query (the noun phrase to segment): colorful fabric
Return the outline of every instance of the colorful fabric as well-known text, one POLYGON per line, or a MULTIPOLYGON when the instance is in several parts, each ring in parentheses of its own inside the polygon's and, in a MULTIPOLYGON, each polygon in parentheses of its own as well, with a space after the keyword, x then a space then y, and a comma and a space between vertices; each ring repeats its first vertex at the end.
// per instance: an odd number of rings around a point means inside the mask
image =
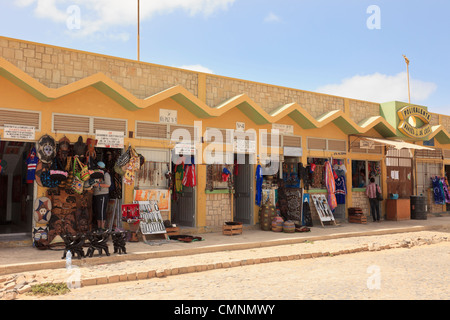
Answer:
POLYGON ((256 205, 261 206, 262 198, 262 186, 263 180, 262 169, 261 165, 258 165, 256 169, 255 177, 256 179, 256 188, 255 203, 256 205))
POLYGON ((195 166, 194 164, 190 164, 185 166, 185 173, 182 182, 183 186, 188 187, 195 187, 196 185, 196 177, 195 166))
POLYGON ((447 182, 446 178, 441 178, 443 185, 445 200, 446 203, 450 203, 450 195, 447 182))
POLYGON ((183 165, 181 164, 176 166, 175 175, 175 189, 176 193, 182 193, 183 188, 183 184, 182 184, 184 172, 183 165))
POLYGON ((39 159, 36 153, 36 149, 33 147, 30 151, 30 152, 26 161, 27 165, 27 169, 26 182, 29 183, 34 183, 35 179, 35 175, 36 169, 39 159))
POLYGON ((437 177, 432 178, 432 183, 434 194, 434 198, 435 204, 444 204, 445 202, 445 200, 443 192, 441 188, 441 183, 440 178, 436 176, 437 177))
POLYGON ((339 176, 335 181, 336 188, 336 192, 335 192, 337 204, 345 204, 345 198, 347 193, 346 182, 345 176, 339 176))
POLYGON ((325 172, 325 181, 326 187, 328 191, 328 202, 331 210, 333 211, 337 206, 337 202, 335 192, 336 192, 336 188, 333 170, 329 161, 326 161, 324 166, 325 172))

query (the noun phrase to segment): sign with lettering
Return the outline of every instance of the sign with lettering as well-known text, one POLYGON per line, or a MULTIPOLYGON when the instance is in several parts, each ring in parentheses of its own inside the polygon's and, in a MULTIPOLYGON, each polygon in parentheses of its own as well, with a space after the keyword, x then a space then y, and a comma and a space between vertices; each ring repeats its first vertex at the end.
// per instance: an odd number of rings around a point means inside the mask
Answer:
POLYGON ((35 140, 35 127, 29 126, 13 125, 5 124, 4 127, 4 139, 21 140, 35 140))
POLYGON ((245 129, 245 123, 243 122, 236 122, 236 130, 239 131, 244 131, 245 129))
POLYGON ((124 148, 124 132, 113 131, 97 130, 96 129, 96 133, 97 147, 108 148, 116 148, 120 149, 124 148))
POLYGON ((273 125, 272 123, 272 130, 278 130, 279 132, 279 134, 288 134, 293 135, 294 133, 294 127, 293 125, 279 124, 274 123, 273 125))
POLYGON ((428 111, 421 107, 417 106, 406 106, 398 111, 398 114, 400 121, 398 129, 405 135, 412 138, 424 138, 431 134, 431 127, 430 123, 431 119, 431 115, 428 111), (419 127, 417 125, 417 120, 419 120, 424 124, 419 127))
POLYGON ((160 109, 159 112, 159 119, 160 123, 173 124, 177 124, 177 112, 176 110, 160 109))

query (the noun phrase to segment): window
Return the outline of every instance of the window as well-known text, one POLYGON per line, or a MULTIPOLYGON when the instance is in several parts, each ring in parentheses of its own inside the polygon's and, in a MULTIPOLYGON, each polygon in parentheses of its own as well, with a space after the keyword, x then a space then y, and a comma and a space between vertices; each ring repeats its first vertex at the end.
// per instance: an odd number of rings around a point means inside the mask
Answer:
POLYGON ((381 166, 379 161, 352 160, 352 188, 365 188, 369 184, 370 178, 374 178, 376 183, 380 186, 381 172, 381 166))
MULTIPOLYGON (((309 176, 311 183, 311 188, 316 189, 327 189, 325 178, 325 162, 329 160, 328 158, 308 158, 308 166, 309 176)), ((341 159, 333 159, 333 163, 340 163, 343 171, 345 167, 345 161, 341 159)), ((332 165, 333 169, 334 171, 334 165, 332 165)), ((346 171, 343 173, 345 175, 346 171)))

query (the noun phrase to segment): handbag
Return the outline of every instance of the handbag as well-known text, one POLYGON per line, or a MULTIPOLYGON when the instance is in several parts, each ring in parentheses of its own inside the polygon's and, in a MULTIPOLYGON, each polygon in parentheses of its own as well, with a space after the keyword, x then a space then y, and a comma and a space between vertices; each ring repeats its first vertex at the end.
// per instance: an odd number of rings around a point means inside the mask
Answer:
POLYGON ((120 155, 116 161, 115 165, 121 167, 125 166, 130 161, 131 155, 131 146, 129 146, 126 152, 121 155, 120 155))
POLYGON ((80 161, 78 157, 76 157, 74 163, 74 170, 75 174, 74 175, 78 177, 81 181, 87 181, 90 177, 90 175, 88 167, 80 161), (76 167, 77 163, 80 168, 77 172, 77 170, 76 167))
POLYGON ((376 198, 378 201, 382 201, 384 200, 383 197, 382 192, 381 194, 378 190, 378 185, 376 185, 376 198))
POLYGON ((72 184, 72 189, 75 193, 80 194, 84 193, 83 192, 84 187, 84 183, 78 176, 74 176, 74 178, 72 184))

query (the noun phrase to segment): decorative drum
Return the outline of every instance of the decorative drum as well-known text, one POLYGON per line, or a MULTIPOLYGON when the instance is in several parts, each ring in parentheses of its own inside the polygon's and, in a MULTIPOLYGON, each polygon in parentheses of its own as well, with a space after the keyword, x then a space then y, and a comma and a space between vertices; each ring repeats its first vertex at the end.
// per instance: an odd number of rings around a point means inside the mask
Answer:
POLYGON ((266 231, 270 231, 273 218, 276 216, 276 208, 272 205, 270 203, 263 205, 260 209, 260 214, 259 219, 261 227, 262 230, 266 231))
POLYGON ((283 230, 283 218, 280 217, 280 216, 276 216, 278 217, 273 218, 272 223, 272 231, 277 232, 282 232, 283 230))
POLYGON ((295 225, 293 221, 288 220, 284 222, 283 227, 283 231, 286 233, 294 233, 295 231, 295 225))

